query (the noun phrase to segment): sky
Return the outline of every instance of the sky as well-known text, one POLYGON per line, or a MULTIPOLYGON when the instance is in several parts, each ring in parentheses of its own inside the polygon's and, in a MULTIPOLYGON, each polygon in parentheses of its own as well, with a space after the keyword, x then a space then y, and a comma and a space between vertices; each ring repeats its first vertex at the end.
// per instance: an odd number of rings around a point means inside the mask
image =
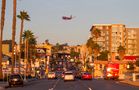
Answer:
MULTIPOLYGON (((76 45, 85 44, 90 35, 90 29, 93 24, 125 24, 127 28, 128 27, 139 27, 139 10, 138 12, 139 6, 139 0, 17 0, 17 14, 18 14, 23 10, 27 11, 30 17, 31 21, 26 21, 24 25, 24 30, 31 30, 34 34, 37 39, 38 44, 39 43, 43 43, 47 38, 51 44, 61 43, 59 44, 67 43, 70 45, 76 45), (62 19, 62 16, 69 16, 71 15, 75 17, 71 20, 66 21, 62 19)), ((7 0, 6 13, 5 23, 4 30, 4 34, 3 38, 6 40, 7 39, 11 39, 12 37, 11 33, 12 31, 12 1, 14 0, 7 0)), ((17 17, 16 37, 15 35, 17 43, 19 42, 20 22, 20 21, 17 17)), ((0 8, 1 6, 1 0, 0 2, 0 8)))

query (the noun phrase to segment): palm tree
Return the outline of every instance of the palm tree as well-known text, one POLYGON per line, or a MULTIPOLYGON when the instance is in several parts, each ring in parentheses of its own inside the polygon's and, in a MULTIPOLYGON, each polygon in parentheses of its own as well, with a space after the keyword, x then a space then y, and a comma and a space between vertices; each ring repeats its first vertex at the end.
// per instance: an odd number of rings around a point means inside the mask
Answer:
POLYGON ((13 18, 12 22, 13 20, 12 25, 12 66, 11 73, 14 73, 14 50, 15 42, 16 28, 16 12, 17 0, 13 0, 13 18))
MULTIPOLYGON (((27 31, 24 31, 23 35, 23 39, 25 42, 26 49, 25 52, 26 50, 25 55, 25 61, 27 65, 27 68, 29 68, 30 66, 30 70, 29 70, 31 74, 31 64, 32 57, 31 57, 34 52, 35 52, 35 48, 34 48, 37 42, 35 37, 33 33, 29 30, 25 30, 27 31), (30 52, 30 56, 29 54, 30 52)), ((26 70, 27 70, 28 69, 26 69, 26 70)))
POLYGON ((120 60, 123 60, 125 54, 126 48, 120 45, 117 50, 119 54, 120 58, 120 60))
POLYGON ((5 10, 6 6, 6 0, 2 0, 1 14, 1 18, 0 27, 0 78, 1 80, 3 76, 1 75, 3 75, 2 72, 2 45, 3 35, 3 31, 5 19, 5 12, 6 8, 5 10))
POLYGON ((30 18, 27 12, 23 11, 20 11, 20 15, 17 15, 17 16, 21 21, 21 25, 20 34, 19 47, 20 51, 19 52, 19 74, 20 72, 20 62, 21 56, 21 52, 22 38, 23 31, 24 23, 25 19, 26 21, 30 21, 30 18))

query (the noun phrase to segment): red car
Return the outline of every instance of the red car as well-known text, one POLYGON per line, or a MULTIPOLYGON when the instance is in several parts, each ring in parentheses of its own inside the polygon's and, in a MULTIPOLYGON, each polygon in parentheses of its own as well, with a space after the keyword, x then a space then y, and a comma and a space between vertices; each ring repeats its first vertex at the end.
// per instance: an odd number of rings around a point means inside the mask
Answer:
POLYGON ((92 80, 92 74, 88 72, 84 72, 83 74, 82 72, 81 79, 86 80, 84 79, 88 80, 92 80))

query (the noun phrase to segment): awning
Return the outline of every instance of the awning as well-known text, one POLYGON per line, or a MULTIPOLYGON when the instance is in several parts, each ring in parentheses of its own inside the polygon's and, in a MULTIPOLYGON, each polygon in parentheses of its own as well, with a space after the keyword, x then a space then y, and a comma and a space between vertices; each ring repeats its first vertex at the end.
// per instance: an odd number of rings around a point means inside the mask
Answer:
POLYGON ((136 61, 137 59, 138 57, 139 59, 139 56, 124 56, 124 60, 132 61, 136 61))

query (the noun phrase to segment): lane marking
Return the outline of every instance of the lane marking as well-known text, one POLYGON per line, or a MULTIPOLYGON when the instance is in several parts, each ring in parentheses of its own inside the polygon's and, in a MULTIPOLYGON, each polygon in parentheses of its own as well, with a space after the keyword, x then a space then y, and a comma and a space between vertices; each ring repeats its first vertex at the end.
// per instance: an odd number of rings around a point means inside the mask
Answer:
POLYGON ((48 89, 51 90, 53 90, 53 88, 48 89))
POLYGON ((93 89, 89 88, 87 89, 91 90, 93 89))
POLYGON ((54 85, 53 84, 52 88, 48 89, 50 90, 54 90, 56 87, 56 86, 60 80, 59 78, 54 85))
POLYGON ((79 82, 79 83, 83 85, 83 87, 87 88, 89 90, 94 90, 94 89, 89 87, 86 83, 82 83, 80 79, 79 82))

